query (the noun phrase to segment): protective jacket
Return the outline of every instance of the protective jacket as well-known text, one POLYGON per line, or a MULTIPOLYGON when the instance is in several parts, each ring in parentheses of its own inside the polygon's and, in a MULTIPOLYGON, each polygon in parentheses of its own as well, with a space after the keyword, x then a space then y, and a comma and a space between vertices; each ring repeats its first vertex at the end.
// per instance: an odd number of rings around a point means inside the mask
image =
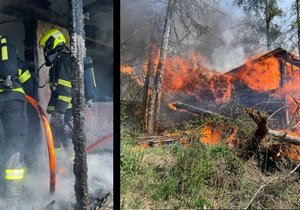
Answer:
POLYGON ((64 52, 59 55, 58 55, 49 71, 50 87, 51 93, 51 97, 48 104, 47 111, 50 114, 56 111, 63 113, 65 113, 67 109, 68 109, 72 108, 71 99, 72 99, 71 95, 71 91, 70 72, 70 56, 68 52, 64 52))
POLYGON ((33 91, 34 85, 33 79, 27 65, 19 58, 18 59, 18 78, 13 80, 14 86, 15 87, 11 89, 7 89, 0 86, 0 101, 19 100, 25 101, 24 94, 27 94, 31 96, 33 95, 33 91))
POLYGON ((24 152, 25 139, 27 132, 25 113, 25 100, 24 95, 26 91, 30 95, 31 95, 34 84, 29 70, 25 64, 21 59, 18 59, 17 66, 18 64, 18 76, 11 80, 13 84, 11 89, 0 85, 0 114, 4 135, 4 140, 1 144, 1 151, 2 157, 0 165, 1 171, 5 173, 0 176, 5 179, 0 181, 1 190, 1 195, 11 199, 14 196, 20 196, 22 193, 24 177, 25 177, 25 166, 23 158, 24 152))

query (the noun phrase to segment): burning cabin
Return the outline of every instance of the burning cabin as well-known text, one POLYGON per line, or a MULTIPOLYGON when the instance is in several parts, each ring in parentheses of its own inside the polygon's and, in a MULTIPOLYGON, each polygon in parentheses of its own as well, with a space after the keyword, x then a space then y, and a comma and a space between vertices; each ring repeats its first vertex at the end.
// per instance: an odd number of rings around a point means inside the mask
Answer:
POLYGON ((292 54, 281 48, 278 48, 270 52, 247 62, 245 64, 230 71, 216 79, 219 88, 217 88, 216 101, 221 100, 224 96, 228 97, 228 92, 231 92, 230 100, 234 103, 243 105, 249 107, 254 107, 257 109, 265 111, 275 119, 271 126, 278 128, 283 128, 293 122, 295 112, 298 106, 295 101, 300 97, 299 91, 300 89, 300 62, 299 58, 292 54))

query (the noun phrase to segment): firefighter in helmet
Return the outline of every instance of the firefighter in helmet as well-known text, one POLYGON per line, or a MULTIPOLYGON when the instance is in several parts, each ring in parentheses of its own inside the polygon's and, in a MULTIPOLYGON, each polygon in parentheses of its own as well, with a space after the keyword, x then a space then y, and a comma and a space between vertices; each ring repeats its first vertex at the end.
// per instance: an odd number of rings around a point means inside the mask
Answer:
POLYGON ((68 47, 66 45, 66 40, 62 32, 57 29, 50 29, 41 36, 39 44, 44 50, 45 65, 51 67, 49 71, 49 81, 50 85, 51 95, 47 108, 47 113, 51 115, 50 123, 54 138, 55 146, 56 153, 59 153, 62 147, 68 154, 72 154, 72 114, 71 107, 72 109, 71 98, 71 88, 72 86, 70 80, 70 55, 68 47))
POLYGON ((0 160, 1 176, 0 185, 1 197, 5 197, 6 201, 17 200, 21 197, 23 193, 25 173, 24 152, 25 141, 27 132, 27 124, 25 116, 25 92, 23 86, 28 86, 33 89, 33 83, 31 80, 30 70, 21 68, 21 60, 17 58, 16 50, 14 42, 12 38, 4 36, 0 37, 0 117, 2 124, 4 137, 1 141, 1 153, 2 155, 0 160))

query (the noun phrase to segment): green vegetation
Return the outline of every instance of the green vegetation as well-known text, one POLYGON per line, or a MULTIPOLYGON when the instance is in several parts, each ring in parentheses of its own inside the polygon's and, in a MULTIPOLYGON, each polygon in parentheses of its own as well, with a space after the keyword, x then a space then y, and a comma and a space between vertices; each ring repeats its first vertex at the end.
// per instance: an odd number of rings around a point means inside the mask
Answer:
MULTIPOLYGON (((246 207, 257 190, 264 183, 263 180, 268 178, 261 175, 253 160, 245 162, 241 160, 225 145, 207 146, 197 142, 186 148, 178 144, 171 145, 163 147, 155 147, 143 149, 138 146, 136 138, 129 136, 121 136, 121 209, 170 208, 176 209, 183 208, 229 208, 240 209, 246 207)), ((297 194, 299 187, 299 183, 295 180, 300 179, 295 172, 294 178, 267 186, 264 191, 258 195, 252 205, 253 208, 298 208, 300 204, 297 194)), ((281 175, 286 172, 280 172, 281 175)))

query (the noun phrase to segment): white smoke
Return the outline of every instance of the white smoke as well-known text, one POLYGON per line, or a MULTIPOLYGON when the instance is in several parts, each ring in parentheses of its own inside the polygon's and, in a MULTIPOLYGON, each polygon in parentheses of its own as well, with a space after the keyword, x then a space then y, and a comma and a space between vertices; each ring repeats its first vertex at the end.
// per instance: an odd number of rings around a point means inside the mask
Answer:
POLYGON ((224 46, 224 47, 214 49, 212 55, 212 60, 214 68, 219 71, 226 72, 229 70, 230 70, 243 64, 244 59, 243 58, 245 57, 244 48, 241 46, 240 46, 233 48, 228 47, 224 46))
POLYGON ((112 153, 103 152, 103 153, 94 154, 88 155, 88 178, 89 192, 92 197, 97 197, 99 193, 104 194, 109 193, 107 192, 112 192, 113 188, 113 158, 112 153))
MULTIPOLYGON (((238 43, 237 36, 238 31, 236 29, 243 17, 243 13, 238 7, 234 5, 232 0, 225 1, 205 1, 205 4, 209 5, 207 11, 205 5, 202 9, 202 12, 195 12, 195 17, 198 23, 210 28, 209 32, 198 39, 192 36, 182 42, 187 48, 186 52, 195 51, 197 52, 207 60, 209 64, 207 67, 221 71, 230 70, 243 63, 246 55, 242 43, 238 43)), ((131 42, 129 46, 134 45, 136 46, 148 48, 148 44, 142 43, 148 40, 151 33, 144 28, 150 27, 149 26, 156 13, 157 25, 162 29, 166 11, 167 1, 151 1, 123 0, 121 3, 121 34, 122 40, 127 40, 131 42), (156 10, 160 12, 152 12, 156 10)), ((183 26, 181 20, 177 17, 178 13, 175 13, 173 18, 175 25, 177 36, 180 38, 184 37, 187 32, 183 30, 183 26)), ((127 57, 134 56, 137 50, 129 51, 124 52, 121 56, 125 61, 127 57)), ((155 33, 158 36, 162 36, 162 30, 155 33)), ((172 40, 175 40, 174 33, 172 30, 172 40)))
MULTIPOLYGON (((51 196, 49 192, 49 176, 48 161, 45 157, 40 160, 39 164, 43 165, 43 167, 39 168, 39 172, 28 175, 25 183, 25 187, 23 195, 19 200, 12 198, 0 198, 0 210, 5 209, 31 210, 36 209, 44 209, 51 201, 56 200, 52 208, 56 210, 67 209, 72 209, 72 206, 76 203, 74 190, 75 178, 73 172, 71 162, 70 164, 71 168, 66 168, 64 174, 59 174, 59 168, 57 169, 56 192, 51 196)), ((110 193, 112 194, 113 188, 113 156, 111 152, 100 152, 96 154, 88 154, 87 158, 88 168, 88 185, 90 198, 102 198, 105 194, 110 193)))

